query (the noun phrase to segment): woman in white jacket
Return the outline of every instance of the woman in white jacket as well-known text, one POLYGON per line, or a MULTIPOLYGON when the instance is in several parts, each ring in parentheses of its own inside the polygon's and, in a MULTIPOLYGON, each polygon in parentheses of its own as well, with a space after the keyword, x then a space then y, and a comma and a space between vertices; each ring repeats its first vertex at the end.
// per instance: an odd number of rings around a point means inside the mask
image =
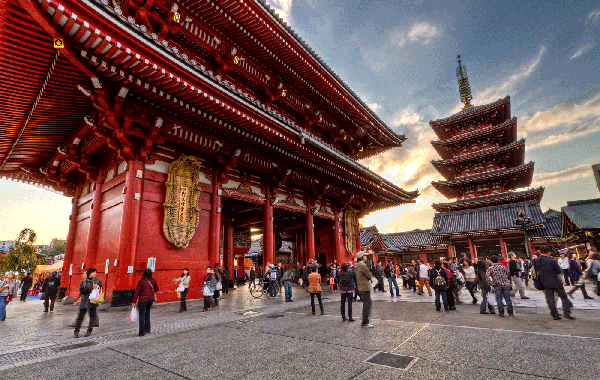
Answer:
POLYGON ((179 313, 186 311, 187 311, 186 300, 186 296, 188 292, 189 288, 190 280, 189 268, 184 268, 180 277, 175 279, 174 280, 175 283, 181 283, 184 289, 180 294, 180 308, 179 313))

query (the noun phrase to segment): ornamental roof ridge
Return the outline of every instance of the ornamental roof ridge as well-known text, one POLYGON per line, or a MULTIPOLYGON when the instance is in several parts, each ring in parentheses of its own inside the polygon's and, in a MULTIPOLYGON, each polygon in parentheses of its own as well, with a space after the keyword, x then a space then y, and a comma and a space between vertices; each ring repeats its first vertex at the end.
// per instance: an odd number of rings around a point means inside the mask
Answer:
POLYGON ((445 123, 451 121, 455 119, 459 119, 465 116, 473 114, 477 114, 481 111, 486 111, 510 101, 510 96, 507 95, 506 97, 502 98, 490 103, 465 109, 447 117, 434 120, 430 120, 429 124, 433 127, 437 124, 445 123))
POLYGON ((511 167, 499 170, 488 172, 470 176, 461 177, 461 178, 444 181, 433 181, 431 185, 450 185, 459 184, 463 182, 468 182, 472 180, 476 180, 490 176, 506 174, 523 169, 533 169, 534 161, 529 162, 515 167, 511 167))
POLYGON ((491 132, 505 128, 509 126, 513 123, 516 123, 518 118, 515 116, 499 124, 491 125, 481 129, 477 129, 469 132, 451 137, 446 139, 440 140, 432 140, 430 144, 438 145, 442 145, 451 144, 456 142, 465 141, 478 136, 479 135, 491 132))
POLYGON ((432 160, 431 163, 435 165, 438 164, 442 164, 447 165, 455 162, 466 161, 479 156, 484 156, 489 154, 498 153, 513 149, 525 144, 525 138, 521 138, 521 139, 503 146, 493 147, 486 149, 470 153, 465 155, 447 159, 432 160))
POLYGON ((407 139, 404 134, 398 134, 391 128, 356 94, 321 58, 279 15, 265 0, 253 0, 269 13, 273 18, 282 28, 291 37, 324 69, 347 91, 351 94, 358 103, 387 130, 392 135, 403 142, 407 139))
POLYGON ((546 189, 543 187, 539 187, 537 188, 533 188, 522 191, 509 191, 504 193, 498 194, 487 195, 474 198, 460 200, 453 202, 437 203, 431 204, 434 209, 437 207, 439 208, 457 206, 455 207, 467 206, 471 204, 482 202, 491 202, 508 198, 516 198, 528 195, 533 195, 537 193, 543 193, 546 189))

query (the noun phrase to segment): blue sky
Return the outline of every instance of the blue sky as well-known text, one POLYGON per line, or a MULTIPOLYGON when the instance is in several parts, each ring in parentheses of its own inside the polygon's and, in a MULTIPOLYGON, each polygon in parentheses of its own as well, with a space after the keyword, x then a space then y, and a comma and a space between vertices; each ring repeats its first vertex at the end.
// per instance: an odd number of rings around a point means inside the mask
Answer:
MULTIPOLYGON (((468 69, 474 105, 485 104, 510 94, 513 116, 518 116, 519 136, 527 138, 526 161, 532 160, 537 163, 533 186, 546 186, 542 207, 559 209, 568 200, 598 197, 589 165, 600 161, 600 2, 583 0, 569 1, 492 1, 290 0, 268 0, 298 33, 357 94, 395 131, 406 134, 409 140, 402 147, 362 162, 403 188, 420 190, 422 194, 415 205, 407 205, 369 215, 364 220, 366 225, 377 224, 382 232, 431 227, 433 215, 431 204, 446 199, 431 187, 430 182, 441 178, 429 162, 438 157, 429 143, 435 137, 428 124, 429 120, 447 116, 460 110, 455 71, 457 54, 461 55, 468 69)), ((0 240, 13 239, 24 226, 38 231, 40 243, 46 243, 54 236, 65 237, 68 229, 69 199, 31 186, 0 180, 0 240)))

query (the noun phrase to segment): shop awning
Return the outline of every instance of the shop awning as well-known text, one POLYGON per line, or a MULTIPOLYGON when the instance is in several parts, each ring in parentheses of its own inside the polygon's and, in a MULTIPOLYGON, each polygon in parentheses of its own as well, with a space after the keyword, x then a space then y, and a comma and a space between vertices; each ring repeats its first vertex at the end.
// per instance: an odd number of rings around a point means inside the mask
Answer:
POLYGON ((37 265, 35 271, 34 269, 34 274, 49 273, 53 272, 54 271, 60 272, 62 270, 64 261, 59 261, 51 265, 37 265))

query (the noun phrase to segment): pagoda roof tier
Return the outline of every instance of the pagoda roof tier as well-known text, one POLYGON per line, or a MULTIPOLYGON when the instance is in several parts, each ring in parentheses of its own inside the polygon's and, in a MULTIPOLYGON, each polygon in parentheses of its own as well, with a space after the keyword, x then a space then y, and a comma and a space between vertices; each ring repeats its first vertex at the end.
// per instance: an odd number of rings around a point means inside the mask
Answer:
MULTIPOLYGON (((405 191, 372 172, 326 142, 296 125, 286 117, 206 69, 195 66, 184 53, 171 46, 164 40, 160 42, 123 17, 111 12, 112 8, 90 0, 79 1, 67 0, 40 3, 34 0, 8 0, 0 3, 3 20, 0 30, 0 87, 7 102, 0 140, 0 176, 49 185, 47 173, 53 171, 64 180, 70 172, 94 176, 93 168, 87 165, 88 157, 92 163, 101 156, 108 137, 118 146, 143 140, 152 147, 151 138, 159 137, 172 144, 186 146, 203 153, 221 156, 225 148, 234 150, 239 147, 249 167, 255 168, 251 162, 265 161, 265 172, 273 171, 273 163, 299 169, 303 175, 326 180, 336 184, 336 188, 352 189, 353 194, 363 194, 372 200, 371 210, 414 201, 419 192, 405 191), (139 127, 129 129, 117 139, 110 131, 121 126, 94 125, 105 112, 133 112, 139 127), (53 36, 64 36, 64 48, 53 49, 53 36), (88 148, 97 156, 89 157, 88 148), (149 136, 148 128, 157 134, 149 136)), ((333 97, 329 101, 336 105, 340 99, 333 97)))
POLYGON ((455 153, 455 148, 470 141, 479 140, 485 137, 502 134, 502 139, 501 146, 515 142, 517 139, 517 118, 515 117, 500 124, 492 125, 443 140, 430 141, 434 148, 440 155, 442 159, 448 159, 454 157, 455 153))
POLYGON ((468 199, 464 199, 459 201, 448 203, 443 203, 433 204, 432 207, 438 212, 449 212, 477 208, 500 205, 504 204, 535 200, 539 203, 543 197, 544 191, 543 187, 517 192, 508 192, 500 194, 490 195, 468 199))
POLYGON ((519 212, 524 211, 526 215, 532 219, 531 229, 539 228, 543 228, 546 220, 538 202, 534 200, 531 201, 507 204, 503 205, 457 211, 452 212, 436 213, 434 217, 434 222, 432 230, 432 235, 445 236, 483 233, 490 232, 501 232, 521 229, 513 223, 519 212))
POLYGON ((432 182, 432 185, 445 196, 449 198, 455 198, 461 195, 463 188, 483 183, 490 183, 500 181, 504 181, 509 184, 504 188, 517 188, 527 186, 531 183, 534 169, 534 161, 518 166, 475 175, 467 176, 446 181, 438 181, 432 182))
POLYGON ((510 118, 510 96, 507 96, 494 102, 483 105, 473 107, 462 110, 459 112, 447 117, 430 121, 430 125, 435 131, 443 127, 444 127, 460 123, 472 118, 478 117, 497 110, 501 114, 498 116, 505 120, 510 118))
POLYGON ((449 159, 432 161, 433 166, 447 179, 452 179, 456 176, 457 172, 463 165, 496 156, 506 157, 508 160, 505 162, 508 167, 515 167, 524 163, 525 153, 525 139, 521 139, 519 140, 507 145, 485 149, 468 154, 449 159))

